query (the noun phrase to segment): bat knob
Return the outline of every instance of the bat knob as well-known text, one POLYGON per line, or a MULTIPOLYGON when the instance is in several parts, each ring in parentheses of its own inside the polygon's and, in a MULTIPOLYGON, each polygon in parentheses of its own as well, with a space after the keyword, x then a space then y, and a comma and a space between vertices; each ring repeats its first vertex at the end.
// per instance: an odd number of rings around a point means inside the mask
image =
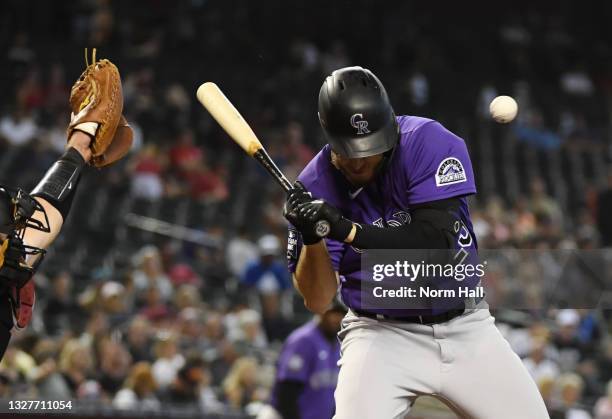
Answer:
POLYGON ((327 236, 330 232, 331 228, 329 222, 325 220, 319 220, 315 225, 315 232, 317 236, 323 238, 327 236))

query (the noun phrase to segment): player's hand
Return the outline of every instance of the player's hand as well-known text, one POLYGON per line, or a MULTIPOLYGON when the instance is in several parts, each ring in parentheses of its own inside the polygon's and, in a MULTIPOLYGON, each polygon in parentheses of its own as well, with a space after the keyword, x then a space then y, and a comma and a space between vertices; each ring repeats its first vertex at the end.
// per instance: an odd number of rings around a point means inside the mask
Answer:
POLYGON ((336 208, 325 201, 320 199, 313 199, 299 204, 297 208, 297 218, 302 226, 302 232, 307 232, 316 236, 316 226, 319 221, 328 221, 330 228, 327 237, 339 241, 344 241, 350 233, 353 226, 352 222, 343 217, 341 212, 336 208))
POLYGON ((76 130, 72 132, 68 141, 67 147, 72 147, 76 149, 81 155, 86 162, 91 161, 92 154, 90 146, 92 139, 89 135, 80 131, 76 130))
POLYGON ((310 245, 318 242, 322 239, 316 235, 311 227, 305 224, 303 220, 298 215, 298 209, 301 205, 314 200, 312 196, 305 188, 301 182, 296 181, 292 190, 288 192, 286 201, 283 208, 283 216, 302 234, 302 238, 305 245, 310 245))

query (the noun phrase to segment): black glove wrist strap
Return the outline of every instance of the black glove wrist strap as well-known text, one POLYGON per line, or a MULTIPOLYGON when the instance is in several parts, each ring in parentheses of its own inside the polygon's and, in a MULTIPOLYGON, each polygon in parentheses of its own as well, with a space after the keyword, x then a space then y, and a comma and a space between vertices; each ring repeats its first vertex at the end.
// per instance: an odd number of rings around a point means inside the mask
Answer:
POLYGON ((338 241, 343 242, 349 235, 352 229, 353 225, 352 221, 351 221, 343 217, 336 222, 330 225, 331 229, 328 237, 338 241))
POLYGON ((75 191, 79 181, 81 172, 87 164, 79 152, 71 146, 53 165, 47 172, 43 178, 30 194, 33 196, 38 196, 45 199, 60 212, 65 221, 71 206, 75 191))

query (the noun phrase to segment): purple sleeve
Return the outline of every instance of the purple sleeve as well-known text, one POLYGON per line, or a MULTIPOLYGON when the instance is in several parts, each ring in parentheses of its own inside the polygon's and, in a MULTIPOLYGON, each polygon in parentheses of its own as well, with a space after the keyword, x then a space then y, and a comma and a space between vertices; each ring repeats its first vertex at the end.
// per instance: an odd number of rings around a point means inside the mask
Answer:
POLYGON ((288 380, 302 382, 307 382, 312 372, 313 362, 309 344, 303 340, 298 339, 291 342, 288 342, 280 355, 279 361, 277 367, 276 378, 278 382, 288 380))
POLYGON ((403 148, 403 160, 407 178, 409 203, 416 204, 476 193, 475 181, 472 167, 466 144, 463 139, 457 136, 445 128, 438 122, 433 121, 420 127, 407 141, 407 146, 403 148))
MULTIPOLYGON (((293 273, 295 272, 300 253, 303 245, 301 235, 293 226, 289 226, 288 230, 287 249, 287 262, 289 271, 293 273)), ((331 260, 332 266, 335 271, 339 271, 340 261, 344 251, 344 243, 329 239, 325 239, 328 252, 331 260)))

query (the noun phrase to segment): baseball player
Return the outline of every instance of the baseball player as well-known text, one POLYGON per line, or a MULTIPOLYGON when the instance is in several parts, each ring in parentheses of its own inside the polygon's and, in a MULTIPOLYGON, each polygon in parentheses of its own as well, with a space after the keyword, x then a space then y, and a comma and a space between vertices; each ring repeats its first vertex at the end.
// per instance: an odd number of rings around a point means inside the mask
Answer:
POLYGON ((335 302, 330 309, 316 319, 303 325, 291 333, 287 339, 282 349, 277 363, 275 383, 272 392, 271 406, 262 410, 257 419, 331 419, 334 413, 334 392, 337 383, 338 371, 337 363, 340 357, 340 351, 337 334, 340 329, 340 323, 347 310, 345 306, 339 302, 335 302))
MULTIPOLYGON (((477 245, 470 219, 467 197, 476 193, 474 175, 465 142, 434 120, 412 116, 396 116, 381 81, 370 71, 359 67, 348 67, 333 72, 322 85, 318 100, 319 119, 328 143, 303 170, 285 203, 284 214, 290 223, 287 258, 296 286, 310 311, 321 312, 330 304, 340 284, 343 301, 350 309, 342 323, 340 372, 335 397, 337 419, 381 419, 404 418, 419 395, 433 395, 443 400, 464 418, 548 418, 548 413, 536 386, 519 359, 499 332, 482 297, 449 298, 438 304, 432 301, 430 307, 411 307, 409 298, 400 310, 362 304, 362 289, 370 279, 361 264, 361 253, 370 249, 444 249, 463 254, 468 260, 476 258, 477 245)), ((472 291, 479 286, 476 276, 461 282, 472 291)))
POLYGON ((2 359, 8 345, 13 328, 20 329, 26 326, 30 320, 35 298, 34 284, 31 279, 43 258, 47 247, 55 240, 70 210, 82 172, 88 164, 99 167, 110 164, 127 154, 132 144, 133 133, 122 114, 123 104, 120 75, 116 67, 106 59, 96 62, 94 49, 93 61, 73 86, 70 98, 72 115, 68 130, 68 141, 65 153, 53 164, 30 194, 18 189, 0 185, 0 359, 2 359))

